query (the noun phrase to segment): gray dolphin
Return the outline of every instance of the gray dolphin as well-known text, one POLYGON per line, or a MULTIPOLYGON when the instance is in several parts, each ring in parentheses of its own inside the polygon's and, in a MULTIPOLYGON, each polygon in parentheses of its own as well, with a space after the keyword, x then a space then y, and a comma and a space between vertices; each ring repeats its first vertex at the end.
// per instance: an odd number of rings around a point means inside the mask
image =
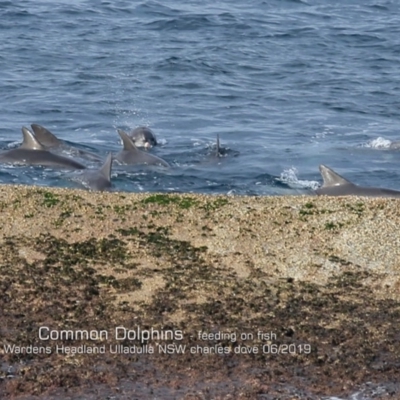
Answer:
POLYGON ((400 150, 400 141, 394 141, 396 142, 392 142, 389 147, 389 149, 394 150, 400 150))
POLYGON ((87 170, 82 173, 80 179, 84 185, 93 190, 102 191, 109 190, 111 187, 111 173, 112 161, 113 161, 111 152, 109 153, 104 163, 99 170, 87 170))
POLYGON ((400 191, 388 189, 372 187, 362 187, 352 183, 339 175, 331 169, 324 165, 320 165, 319 169, 323 179, 323 186, 315 191, 317 195, 340 196, 345 196, 352 195, 356 196, 379 197, 389 197, 400 198, 400 191))
POLYGON ((216 149, 214 155, 217 158, 225 157, 227 154, 227 153, 226 149, 221 147, 220 144, 219 134, 217 134, 216 149))
POLYGON ((57 149, 66 150, 71 152, 75 155, 87 159, 97 161, 101 161, 101 158, 95 154, 79 149, 73 146, 68 145, 65 141, 59 139, 51 132, 47 129, 40 125, 36 124, 31 124, 32 129, 36 137, 43 146, 47 149, 57 149))
POLYGON ((130 136, 137 147, 141 147, 150 148, 158 144, 155 136, 151 129, 147 127, 137 127, 128 135, 130 136))
POLYGON ((215 161, 215 159, 220 160, 218 159, 224 158, 229 156, 235 157, 239 155, 239 152, 221 146, 219 134, 217 134, 216 144, 209 155, 208 158, 215 161))
POLYGON ((160 165, 166 167, 170 167, 170 165, 164 160, 156 156, 140 150, 136 147, 132 139, 128 135, 128 134, 121 130, 118 130, 118 134, 119 134, 123 143, 123 148, 114 158, 121 163, 130 165, 137 164, 160 165))
POLYGON ((22 127, 23 141, 21 145, 17 148, 6 151, 0 154, 0 162, 33 165, 38 165, 55 167, 73 169, 85 169, 85 166, 69 158, 54 154, 46 150, 44 146, 38 141, 34 134, 24 127, 22 127))
POLYGON ((207 155, 204 163, 203 164, 215 163, 215 162, 219 163, 221 158, 226 157, 227 153, 226 149, 221 147, 220 144, 219 134, 217 134, 216 145, 211 147, 211 152, 207 155))

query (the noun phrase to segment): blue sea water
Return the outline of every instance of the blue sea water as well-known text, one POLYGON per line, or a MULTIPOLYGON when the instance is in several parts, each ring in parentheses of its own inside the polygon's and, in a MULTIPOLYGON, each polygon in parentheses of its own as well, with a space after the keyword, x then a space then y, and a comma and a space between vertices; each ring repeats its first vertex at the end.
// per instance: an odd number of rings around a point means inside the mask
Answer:
MULTIPOLYGON (((400 140, 400 2, 387 0, 250 0, 246 2, 233 0, 211 1, 122 1, 76 0, 0 1, 0 108, 2 117, 0 127, 0 150, 15 147, 21 140, 21 127, 36 123, 45 126, 60 138, 80 145, 105 157, 108 151, 117 152, 122 147, 115 128, 131 129, 140 125, 150 126, 162 144, 151 151, 169 161, 174 168, 167 171, 142 167, 129 170, 121 166, 114 165, 113 181, 116 191, 164 191, 241 194, 305 194, 321 182, 317 165, 324 163, 358 184, 400 189, 400 152, 387 149, 391 141, 400 140), (218 133, 223 146, 231 150, 228 156, 216 162, 209 157, 218 133)), ((75 187, 74 174, 35 167, 0 166, 0 182, 75 187)), ((98 166, 85 162, 91 169, 98 166)))

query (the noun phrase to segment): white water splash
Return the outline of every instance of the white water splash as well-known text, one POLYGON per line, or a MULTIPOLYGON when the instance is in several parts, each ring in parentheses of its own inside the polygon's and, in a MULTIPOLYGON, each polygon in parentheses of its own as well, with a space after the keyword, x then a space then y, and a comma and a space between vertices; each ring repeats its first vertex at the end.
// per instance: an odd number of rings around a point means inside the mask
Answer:
POLYGON ((390 147, 391 143, 391 141, 382 137, 378 137, 378 138, 372 140, 366 143, 363 147, 373 148, 378 149, 387 149, 390 147))
POLYGON ((299 188, 317 190, 320 186, 319 182, 315 181, 301 180, 299 180, 297 176, 298 170, 294 167, 290 167, 292 168, 286 169, 280 174, 280 178, 278 178, 278 180, 294 188, 299 188))

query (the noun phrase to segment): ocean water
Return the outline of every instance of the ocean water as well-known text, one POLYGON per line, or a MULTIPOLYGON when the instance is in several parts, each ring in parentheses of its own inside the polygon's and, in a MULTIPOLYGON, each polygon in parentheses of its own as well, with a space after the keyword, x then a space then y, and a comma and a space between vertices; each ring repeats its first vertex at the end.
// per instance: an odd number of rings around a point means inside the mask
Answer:
MULTIPOLYGON (((170 170, 145 167, 126 168, 115 164, 112 178, 115 190, 135 192, 148 191, 265 195, 288 194, 306 194, 322 182, 317 165, 324 163, 355 183, 400 189, 400 151, 388 150, 391 141, 400 140, 399 120, 400 116, 400 2, 385 0, 345 0, 330 1, 314 0, 184 1, 122 1, 76 0, 0 1, 0 108, 2 117, 0 127, 0 151, 17 146, 21 139, 21 127, 36 123, 43 125, 59 137, 105 157, 108 151, 117 152, 122 147, 115 128, 130 129, 142 125, 150 126, 162 145, 150 150, 173 165, 170 170), (217 161, 210 157, 218 133, 229 154, 217 161)), ((49 186, 76 187, 75 173, 36 167, 0 165, 0 183, 19 183, 49 186)), ((95 163, 83 161, 90 168, 98 168, 95 163)))

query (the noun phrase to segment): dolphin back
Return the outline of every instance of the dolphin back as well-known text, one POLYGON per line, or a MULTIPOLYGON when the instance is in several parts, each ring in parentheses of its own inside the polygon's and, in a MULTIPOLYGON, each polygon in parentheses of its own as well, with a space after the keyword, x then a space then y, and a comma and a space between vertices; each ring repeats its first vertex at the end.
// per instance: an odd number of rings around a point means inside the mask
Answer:
POLYGON ((38 141, 34 134, 25 127, 22 127, 23 141, 19 148, 19 149, 32 150, 43 150, 45 149, 43 145, 38 141))
POLYGON ((44 146, 48 148, 52 148, 60 146, 63 142, 47 129, 40 125, 36 124, 31 124, 31 127, 36 137, 44 146))
POLYGON ((84 185, 90 189, 95 190, 102 191, 110 189, 112 185, 111 182, 111 171, 113 158, 111 153, 109 153, 104 163, 99 170, 93 170, 95 171, 90 170, 83 172, 81 177, 81 181, 84 185))
POLYGON ((117 130, 122 140, 123 144, 123 149, 115 157, 115 159, 122 163, 130 165, 146 164, 151 165, 161 165, 167 168, 171 166, 164 160, 159 157, 138 149, 135 145, 130 137, 122 130, 117 130))
POLYGON ((344 178, 328 167, 324 165, 321 164, 319 167, 320 172, 323 179, 323 186, 321 187, 327 187, 345 185, 351 184, 351 182, 350 182, 344 178))
POLYGON ((119 134, 123 144, 123 149, 127 151, 136 152, 138 152, 139 151, 133 141, 128 135, 127 133, 122 130, 118 129, 118 134, 119 134))
POLYGON ((355 196, 376 197, 381 197, 400 198, 400 191, 390 189, 371 187, 363 187, 352 183, 341 176, 325 165, 321 165, 319 167, 323 180, 323 186, 315 191, 317 195, 340 196, 347 196, 351 195, 355 196))

